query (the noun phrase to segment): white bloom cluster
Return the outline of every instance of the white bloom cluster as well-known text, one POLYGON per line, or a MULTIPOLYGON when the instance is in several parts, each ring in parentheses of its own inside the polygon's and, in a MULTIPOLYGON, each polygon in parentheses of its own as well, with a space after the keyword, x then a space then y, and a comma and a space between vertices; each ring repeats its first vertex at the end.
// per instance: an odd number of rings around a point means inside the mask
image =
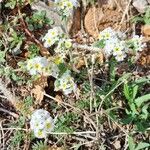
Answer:
POLYGON ((143 37, 144 36, 134 35, 132 39, 130 40, 129 41, 130 44, 128 45, 132 48, 134 48, 132 49, 136 51, 134 52, 142 51, 145 46, 146 48, 146 43, 142 43, 143 37))
POLYGON ((44 57, 37 56, 37 57, 27 60, 27 67, 26 67, 29 72, 30 75, 43 75, 45 76, 50 75, 56 78, 57 78, 57 77, 59 74, 59 70, 57 66, 54 62, 50 61, 44 57))
POLYGON ((111 28, 109 27, 105 29, 101 32, 100 31, 99 37, 98 35, 99 40, 108 40, 112 39, 116 37, 116 32, 111 28))
POLYGON ((98 40, 103 41, 104 47, 104 51, 107 57, 108 56, 113 55, 117 61, 123 61, 126 56, 125 49, 126 51, 125 46, 125 42, 120 39, 120 38, 124 37, 122 36, 124 35, 119 32, 114 31, 114 30, 109 27, 109 28, 104 29, 101 33, 100 31, 99 38, 100 39, 98 40))
POLYGON ((55 2, 57 6, 58 11, 59 11, 63 18, 64 17, 69 17, 71 14, 73 10, 73 7, 77 7, 78 5, 78 4, 77 0, 55 0, 55 2))
POLYGON ((71 93, 76 91, 77 87, 78 86, 74 83, 74 79, 71 77, 70 72, 68 69, 60 78, 56 80, 54 84, 55 84, 55 91, 63 90, 61 91, 63 91, 65 95, 67 95, 71 93))
POLYGON ((40 138, 45 138, 48 134, 49 133, 53 130, 54 126, 54 122, 49 112, 43 109, 37 109, 39 110, 35 110, 31 116, 30 125, 31 130, 34 132, 35 137, 40 138))
POLYGON ((110 28, 110 27, 105 29, 101 32, 100 31, 99 38, 98 36, 100 42, 101 41, 103 45, 105 55, 108 57, 108 56, 113 55, 117 61, 123 61, 126 57, 128 52, 131 47, 137 51, 141 51, 144 48, 145 44, 142 44, 142 37, 140 37, 137 35, 136 35, 130 40, 129 41, 129 42, 124 40, 125 35, 120 32, 117 32, 110 28))
POLYGON ((48 48, 49 47, 50 47, 60 40, 60 35, 61 37, 63 33, 62 32, 62 31, 60 27, 55 27, 53 28, 48 30, 47 34, 46 34, 42 40, 44 41, 44 47, 48 48))
POLYGON ((50 47, 55 44, 56 48, 54 48, 54 50, 55 52, 63 57, 65 57, 65 56, 68 52, 71 47, 72 47, 72 43, 71 39, 68 39, 65 35, 60 28, 61 27, 55 27, 52 29, 48 30, 48 32, 43 39, 44 43, 44 47, 48 48, 49 47, 50 47))
POLYGON ((61 39, 58 43, 57 47, 55 48, 55 52, 63 58, 64 58, 69 51, 69 50, 72 46, 72 44, 71 39, 61 39))

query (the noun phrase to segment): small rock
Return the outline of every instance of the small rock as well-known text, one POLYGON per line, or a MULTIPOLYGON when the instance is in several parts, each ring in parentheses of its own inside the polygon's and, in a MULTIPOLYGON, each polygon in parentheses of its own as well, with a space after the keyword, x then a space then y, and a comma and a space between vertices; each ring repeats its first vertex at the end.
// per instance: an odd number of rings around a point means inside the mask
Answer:
POLYGON ((115 141, 115 143, 113 144, 115 148, 115 149, 119 150, 121 148, 121 144, 120 141, 115 141))
POLYGON ((133 5, 137 10, 138 12, 143 13, 144 13, 146 9, 148 6, 148 2, 145 0, 135 0, 133 1, 133 5))

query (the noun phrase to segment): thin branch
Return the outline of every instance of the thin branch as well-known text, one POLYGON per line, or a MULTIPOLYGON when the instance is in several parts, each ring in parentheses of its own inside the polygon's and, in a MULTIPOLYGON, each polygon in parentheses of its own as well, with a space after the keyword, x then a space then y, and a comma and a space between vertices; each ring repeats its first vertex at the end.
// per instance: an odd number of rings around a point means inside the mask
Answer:
POLYGON ((10 115, 14 117, 14 118, 18 118, 20 116, 16 114, 5 109, 1 108, 0 107, 0 111, 1 111, 10 115))
POLYGON ((28 28, 24 20, 21 12, 19 6, 18 7, 18 12, 20 20, 23 26, 23 28, 26 34, 40 47, 40 52, 42 56, 50 56, 50 54, 47 49, 48 48, 45 48, 41 42, 37 39, 35 37, 28 29, 28 28))
POLYGON ((73 48, 77 49, 81 49, 87 51, 95 52, 99 52, 103 53, 103 50, 99 48, 93 46, 89 46, 81 44, 74 43, 73 46, 73 48))

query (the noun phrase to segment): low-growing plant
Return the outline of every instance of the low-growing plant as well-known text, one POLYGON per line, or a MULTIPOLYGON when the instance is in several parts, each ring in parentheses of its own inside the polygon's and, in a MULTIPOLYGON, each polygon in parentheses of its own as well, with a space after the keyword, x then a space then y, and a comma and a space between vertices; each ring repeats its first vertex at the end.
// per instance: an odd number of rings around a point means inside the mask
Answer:
POLYGON ((48 18, 47 19, 46 12, 47 11, 36 11, 36 13, 35 11, 31 17, 26 17, 26 19, 25 19, 27 24, 30 31, 32 31, 43 28, 45 25, 52 25, 54 23, 52 19, 48 18))
POLYGON ((140 131, 146 130, 148 125, 149 111, 149 105, 148 101, 150 101, 150 94, 146 93, 140 93, 140 89, 142 88, 143 84, 147 84, 143 82, 141 86, 140 81, 137 85, 135 82, 127 82, 125 83, 124 84, 124 91, 123 89, 124 94, 129 106, 129 109, 126 109, 126 112, 128 116, 126 120, 123 120, 127 123, 129 123, 134 122, 137 126, 138 130, 142 130, 140 131), (146 125, 147 123, 147 127, 146 125), (143 95, 140 95, 141 94, 143 95))
POLYGON ((147 8, 146 12, 143 14, 142 14, 139 16, 134 17, 133 20, 135 22, 139 22, 149 25, 150 23, 150 8, 147 8))
POLYGON ((46 145, 47 144, 41 141, 38 142, 34 143, 32 146, 32 150, 47 150, 48 148, 48 146, 46 145))

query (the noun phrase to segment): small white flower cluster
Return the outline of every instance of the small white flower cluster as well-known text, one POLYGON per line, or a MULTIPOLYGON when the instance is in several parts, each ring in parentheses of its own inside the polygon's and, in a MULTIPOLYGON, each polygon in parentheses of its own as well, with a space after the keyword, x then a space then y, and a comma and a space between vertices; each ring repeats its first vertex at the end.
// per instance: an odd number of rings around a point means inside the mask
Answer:
POLYGON ((69 50, 72 46, 72 44, 71 39, 61 39, 58 43, 57 47, 55 48, 55 52, 63 58, 65 58, 66 54, 68 54, 69 50))
POLYGON ((47 135, 53 130, 54 126, 54 122, 49 112, 43 109, 37 109, 39 110, 35 110, 31 116, 30 125, 31 130, 34 132, 35 137, 40 138, 46 138, 47 135))
POLYGON ((30 75, 42 75, 46 76, 50 75, 56 78, 57 78, 59 74, 59 70, 57 65, 54 62, 50 61, 44 57, 37 56, 37 57, 27 60, 27 67, 26 67, 28 72, 29 72, 30 75))
POLYGON ((77 7, 78 5, 78 4, 77 0, 55 0, 55 2, 57 6, 57 8, 62 17, 68 17, 72 14, 73 8, 73 7, 77 7))
POLYGON ((54 49, 55 53, 56 53, 62 57, 64 58, 68 52, 71 47, 72 47, 72 43, 71 39, 66 38, 65 34, 64 34, 60 28, 61 27, 55 27, 49 30, 48 31, 48 32, 44 37, 42 40, 44 41, 44 47, 46 47, 47 48, 52 46, 53 45, 57 46, 54 49))
POLYGON ((60 57, 54 57, 54 58, 49 60, 44 57, 39 57, 39 56, 32 59, 29 59, 27 62, 27 69, 31 76, 32 75, 37 75, 52 76, 56 78, 55 85, 55 91, 57 91, 62 90, 66 96, 67 95, 71 93, 71 92, 75 92, 76 87, 77 89, 75 82, 74 84, 74 79, 71 77, 70 72, 68 69, 63 75, 59 77, 60 71, 57 65, 58 65, 63 62, 63 59, 60 57))
POLYGON ((140 37, 137 35, 133 36, 133 37, 129 42, 125 40, 124 39, 125 35, 120 32, 117 32, 110 28, 110 27, 105 29, 101 32, 100 33, 98 39, 99 37, 99 41, 101 41, 103 45, 105 55, 108 57, 108 56, 113 55, 117 61, 122 61, 126 58, 127 54, 131 48, 134 48, 135 51, 141 51, 144 47, 145 45, 142 44, 142 37, 140 37))
POLYGON ((55 81, 55 91, 57 91, 62 90, 65 95, 67 95, 71 93, 76 91, 77 87, 77 86, 74 82, 74 80, 72 76, 71 78, 70 72, 68 69, 62 76, 55 81))
POLYGON ((60 40, 60 35, 61 37, 63 33, 62 32, 61 28, 59 27, 55 27, 53 28, 48 30, 47 34, 46 34, 42 40, 44 41, 44 47, 48 48, 49 47, 50 47, 56 43, 60 40))
POLYGON ((130 40, 129 41, 129 47, 134 48, 132 49, 136 51, 134 52, 142 51, 145 46, 146 48, 146 43, 142 43, 143 37, 144 36, 134 35, 132 39, 130 40))

